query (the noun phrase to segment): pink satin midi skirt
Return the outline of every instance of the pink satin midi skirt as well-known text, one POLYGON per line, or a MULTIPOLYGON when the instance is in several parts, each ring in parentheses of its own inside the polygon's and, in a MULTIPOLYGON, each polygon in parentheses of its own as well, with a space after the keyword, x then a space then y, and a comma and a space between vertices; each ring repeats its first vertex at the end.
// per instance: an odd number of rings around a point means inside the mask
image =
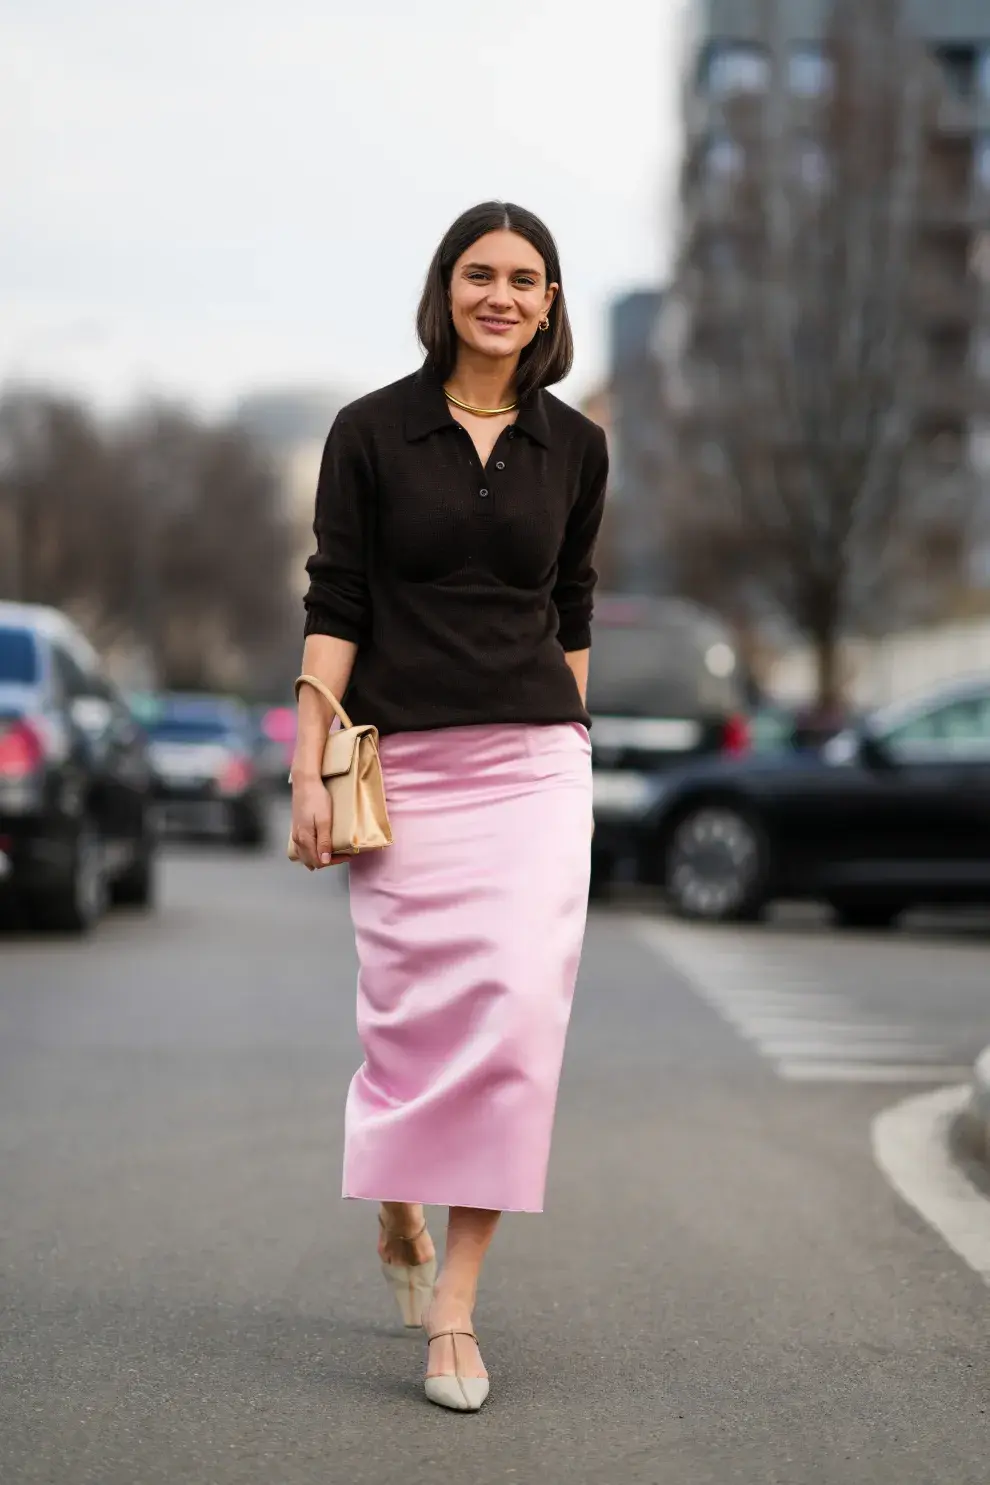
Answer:
POLYGON ((590 743, 584 726, 496 724, 389 735, 380 744, 394 845, 355 859, 349 867, 350 901, 359 960, 358 1029, 365 1060, 351 1082, 345 1110, 344 1197, 533 1212, 542 1211, 557 1091, 587 912, 592 821, 590 743))

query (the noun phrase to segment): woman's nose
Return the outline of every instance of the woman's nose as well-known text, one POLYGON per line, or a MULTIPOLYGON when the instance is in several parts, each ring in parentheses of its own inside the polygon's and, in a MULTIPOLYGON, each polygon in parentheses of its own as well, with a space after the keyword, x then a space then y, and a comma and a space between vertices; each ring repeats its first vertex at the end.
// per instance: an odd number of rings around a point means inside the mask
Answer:
POLYGON ((497 308, 502 309, 510 307, 512 302, 511 293, 508 283, 503 284, 493 284, 490 289, 488 299, 493 309, 497 308))

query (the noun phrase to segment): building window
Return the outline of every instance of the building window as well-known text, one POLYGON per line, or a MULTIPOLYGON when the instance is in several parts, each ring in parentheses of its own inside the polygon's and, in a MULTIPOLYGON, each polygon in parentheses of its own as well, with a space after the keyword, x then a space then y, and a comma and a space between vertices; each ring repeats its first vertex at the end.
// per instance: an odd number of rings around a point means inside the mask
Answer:
POLYGON ((969 270, 980 284, 990 284, 990 232, 981 231, 976 234, 970 248, 969 257, 969 270))
POLYGON ((990 475, 990 423, 981 421, 975 421, 970 432, 968 454, 973 468, 982 476, 990 475))
POLYGON ((731 272, 737 267, 738 255, 735 243, 725 235, 710 235, 699 244, 697 254, 699 265, 705 270, 715 272, 731 272))
POLYGON ((701 194, 709 209, 716 213, 725 211, 735 196, 744 165, 744 151, 738 142, 730 137, 719 136, 710 140, 705 151, 701 181, 701 194))
POLYGON ((765 91, 769 81, 769 60, 766 54, 756 47, 725 46, 712 49, 708 59, 707 84, 709 93, 717 98, 741 94, 757 94, 765 91))
POLYGON ((974 333, 971 353, 975 370, 978 376, 983 379, 990 379, 990 330, 983 329, 974 333))
POLYGON ((705 173, 707 178, 722 181, 734 179, 741 174, 744 162, 744 151, 738 141, 728 136, 715 136, 707 146, 705 158, 705 173))
POLYGON ((814 192, 821 192, 828 183, 830 174, 828 158, 821 144, 816 140, 805 138, 798 138, 794 143, 794 167, 796 179, 808 190, 814 192))
POLYGON ((973 46, 947 46, 939 49, 939 56, 943 71, 952 89, 957 96, 970 97, 977 79, 977 71, 980 55, 973 46))
POLYGON ((831 61, 820 48, 802 47, 793 50, 789 58, 788 79, 791 92, 797 96, 811 98, 820 97, 827 93, 831 87, 833 72, 831 61))
POLYGON ((977 141, 974 152, 974 170, 977 184, 983 191, 990 191, 990 136, 985 136, 977 141))

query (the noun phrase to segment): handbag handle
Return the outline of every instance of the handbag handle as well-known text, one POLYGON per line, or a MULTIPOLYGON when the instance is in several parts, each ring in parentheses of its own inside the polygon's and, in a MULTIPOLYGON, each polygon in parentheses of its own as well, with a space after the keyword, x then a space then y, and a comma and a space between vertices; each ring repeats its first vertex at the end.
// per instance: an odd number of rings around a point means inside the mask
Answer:
POLYGON ((343 728, 348 729, 353 728, 353 723, 341 704, 323 681, 317 677, 309 674, 302 674, 295 680, 294 687, 295 694, 297 701, 302 685, 308 684, 320 693, 330 705, 333 711, 339 719, 343 728))

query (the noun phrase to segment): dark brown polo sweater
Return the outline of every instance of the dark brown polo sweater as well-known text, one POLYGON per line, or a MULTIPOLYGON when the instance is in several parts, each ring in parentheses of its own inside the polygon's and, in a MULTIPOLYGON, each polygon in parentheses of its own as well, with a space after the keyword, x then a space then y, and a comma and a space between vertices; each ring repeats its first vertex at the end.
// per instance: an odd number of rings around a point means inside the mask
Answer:
POLYGON ((437 375, 426 365, 419 372, 360 399, 339 412, 325 446, 316 499, 316 553, 307 561, 306 630, 356 642, 359 648, 345 704, 355 723, 375 723, 383 733, 473 724, 590 722, 564 654, 589 647, 594 585, 593 550, 603 511, 607 471, 606 439, 598 426, 545 390, 533 394, 521 405, 515 425, 503 431, 484 467, 468 432, 454 419, 437 375))

